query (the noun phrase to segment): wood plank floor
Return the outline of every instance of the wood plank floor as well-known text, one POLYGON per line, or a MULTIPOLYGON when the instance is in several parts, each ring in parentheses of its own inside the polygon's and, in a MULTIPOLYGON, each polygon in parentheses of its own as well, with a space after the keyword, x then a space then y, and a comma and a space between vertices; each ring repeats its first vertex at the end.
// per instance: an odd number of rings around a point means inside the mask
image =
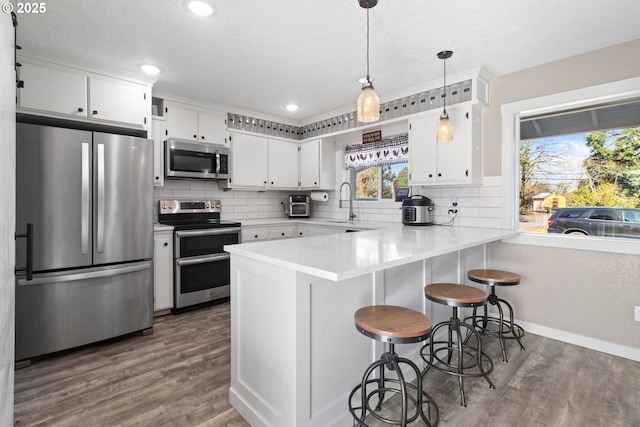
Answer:
MULTIPOLYGON (((249 426, 228 403, 230 338, 229 303, 184 313, 156 318, 153 335, 147 336, 133 335, 35 361, 31 366, 15 371, 15 426, 249 426)), ((486 426, 619 426, 640 427, 640 363, 533 335, 527 333, 523 342, 527 349, 521 353, 515 343, 508 345, 509 364, 501 363, 499 348, 495 340, 488 341, 486 350, 497 362, 491 377, 497 389, 491 390, 483 379, 466 380, 467 408, 460 407, 457 380, 433 370, 424 378, 425 387, 436 401, 440 411, 440 427, 486 426)))

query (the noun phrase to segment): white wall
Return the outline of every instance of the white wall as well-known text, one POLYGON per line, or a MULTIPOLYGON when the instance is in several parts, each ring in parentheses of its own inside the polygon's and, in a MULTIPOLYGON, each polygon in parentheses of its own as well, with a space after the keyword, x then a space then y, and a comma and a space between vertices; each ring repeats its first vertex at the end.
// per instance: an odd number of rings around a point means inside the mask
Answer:
POLYGON ((15 295, 14 272, 15 260, 14 251, 15 211, 15 87, 13 29, 10 14, 1 13, 0 18, 0 153, 0 192, 3 202, 0 208, 0 274, 0 426, 13 426, 14 356, 14 341, 15 295))

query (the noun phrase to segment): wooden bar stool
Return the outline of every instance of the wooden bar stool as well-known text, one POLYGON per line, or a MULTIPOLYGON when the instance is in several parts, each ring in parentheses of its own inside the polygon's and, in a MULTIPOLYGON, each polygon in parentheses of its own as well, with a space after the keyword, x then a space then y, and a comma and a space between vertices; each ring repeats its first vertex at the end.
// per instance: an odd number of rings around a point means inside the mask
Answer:
POLYGON ((430 318, 417 311, 402 307, 386 305, 361 307, 354 315, 356 329, 365 336, 389 344, 388 351, 383 353, 381 357, 367 368, 361 382, 352 391, 349 397, 349 410, 353 417, 355 425, 366 427, 365 420, 367 413, 382 423, 404 426, 417 420, 421 425, 436 426, 438 422, 438 409, 434 400, 423 390, 420 370, 410 359, 399 357, 395 352, 395 344, 417 343, 425 340, 430 334, 432 323, 430 318), (390 418, 380 413, 386 392, 401 395, 401 411, 400 418, 390 418), (416 384, 407 383, 401 370, 401 364, 407 365, 413 372, 417 379, 416 384), (385 368, 396 373, 397 378, 386 378, 385 368), (360 396, 359 406, 353 406, 352 398, 359 392, 360 396), (369 377, 379 368, 379 378, 369 377), (427 406, 426 414, 423 406, 427 406))
POLYGON ((482 344, 481 337, 473 324, 466 323, 458 318, 458 307, 477 307, 485 305, 488 297, 487 293, 480 289, 465 285, 449 283, 436 283, 425 286, 424 290, 426 298, 433 302, 453 307, 452 316, 449 321, 444 321, 438 324, 432 329, 429 341, 422 347, 421 354, 427 365, 424 371, 423 376, 432 368, 447 374, 458 377, 461 401, 461 406, 466 406, 464 387, 464 379, 470 377, 484 377, 491 389, 495 388, 488 376, 493 371, 493 363, 489 356, 482 351, 482 344), (443 328, 447 329, 447 340, 436 340, 437 332, 443 328), (473 347, 471 337, 476 337, 477 347, 473 347))
POLYGON ((520 340, 525 334, 523 328, 514 323, 513 307, 505 300, 498 297, 495 292, 496 286, 511 286, 518 285, 521 279, 520 275, 506 271, 487 269, 475 269, 468 271, 467 275, 470 280, 474 282, 486 285, 491 286, 491 293, 489 294, 487 302, 498 309, 498 317, 488 315, 487 305, 484 306, 484 315, 480 318, 476 318, 476 308, 474 308, 473 319, 474 325, 480 329, 482 335, 497 338, 499 339, 502 355, 503 362, 507 362, 505 343, 505 339, 516 339, 522 351, 525 349, 520 340), (503 305, 507 307, 509 312, 509 318, 505 321, 503 310, 503 305))

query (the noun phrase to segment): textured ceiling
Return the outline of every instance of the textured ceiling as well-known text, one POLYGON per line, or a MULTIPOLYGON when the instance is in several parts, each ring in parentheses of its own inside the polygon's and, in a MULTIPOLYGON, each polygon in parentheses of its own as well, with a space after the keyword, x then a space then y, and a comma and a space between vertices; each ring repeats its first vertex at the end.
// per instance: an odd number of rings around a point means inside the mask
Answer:
MULTIPOLYGON (((298 122, 336 110, 354 106, 361 87, 356 80, 366 73, 366 13, 355 0, 210 0, 217 12, 209 18, 198 18, 189 13, 183 0, 53 0, 46 3, 46 13, 38 15, 19 14, 18 41, 26 52, 103 65, 135 74, 139 64, 149 62, 163 69, 153 89, 206 104, 222 105, 285 118, 298 122), (286 112, 283 106, 291 101, 302 106, 296 113, 286 112)), ((370 12, 371 32, 371 74, 380 97, 442 77, 442 61, 437 59, 436 52, 447 49, 455 51, 453 57, 447 61, 447 74, 484 66, 494 77, 640 37, 640 0, 461 0, 451 1, 415 0, 381 0, 370 12)))

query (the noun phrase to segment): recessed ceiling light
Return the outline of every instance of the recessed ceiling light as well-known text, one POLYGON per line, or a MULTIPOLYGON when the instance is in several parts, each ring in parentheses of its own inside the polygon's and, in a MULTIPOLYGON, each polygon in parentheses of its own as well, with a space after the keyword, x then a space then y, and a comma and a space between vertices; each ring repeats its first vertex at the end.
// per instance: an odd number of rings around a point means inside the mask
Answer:
POLYGON ((210 16, 215 12, 212 5, 205 1, 199 0, 192 0, 194 1, 189 1, 188 6, 189 10, 193 13, 199 16, 205 17, 210 16))
POLYGON ((138 67, 142 70, 142 71, 149 75, 155 75, 159 73, 160 71, 161 70, 157 67, 153 65, 149 64, 143 64, 138 67))
POLYGON ((284 107, 289 111, 292 112, 296 111, 299 107, 298 105, 294 104, 289 104, 284 107))

